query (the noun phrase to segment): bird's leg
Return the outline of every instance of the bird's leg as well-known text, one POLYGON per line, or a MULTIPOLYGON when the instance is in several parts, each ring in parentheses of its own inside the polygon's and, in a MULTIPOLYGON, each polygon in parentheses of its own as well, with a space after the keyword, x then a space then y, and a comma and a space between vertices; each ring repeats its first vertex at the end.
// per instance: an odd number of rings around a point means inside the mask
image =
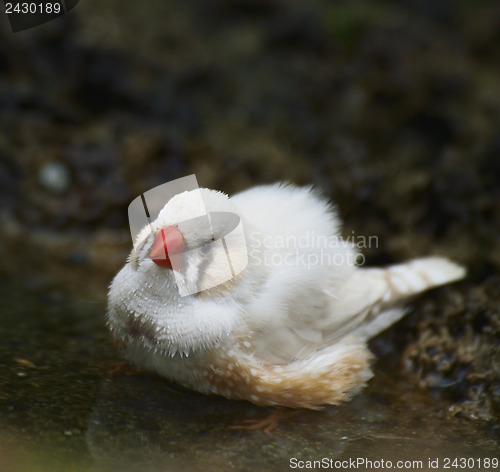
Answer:
POLYGON ((107 374, 111 377, 118 375, 124 375, 129 376, 138 375, 142 373, 140 370, 133 367, 125 361, 119 361, 121 362, 116 362, 112 364, 107 374))
MULTIPOLYGON (((108 375, 111 377, 118 375, 125 375, 129 376, 133 375, 137 375, 141 373, 141 371, 132 366, 126 361, 119 361, 113 363, 108 371, 108 375)), ((119 351, 125 351, 125 342, 121 341, 115 339, 113 343, 114 347, 119 351)))
POLYGON ((290 417, 298 414, 298 410, 291 410, 287 408, 281 407, 275 407, 271 413, 264 418, 260 420, 254 419, 250 419, 243 421, 243 424, 229 427, 230 430, 262 431, 267 434, 270 434, 278 425, 281 419, 290 417))

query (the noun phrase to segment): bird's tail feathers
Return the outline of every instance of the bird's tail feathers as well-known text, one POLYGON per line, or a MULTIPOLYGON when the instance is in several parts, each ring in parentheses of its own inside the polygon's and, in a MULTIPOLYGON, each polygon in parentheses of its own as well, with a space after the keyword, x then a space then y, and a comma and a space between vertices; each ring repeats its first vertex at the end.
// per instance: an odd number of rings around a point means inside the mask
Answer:
POLYGON ((406 263, 390 266, 386 268, 371 268, 362 270, 363 276, 369 278, 364 281, 376 290, 370 294, 372 302, 366 312, 366 316, 363 323, 351 333, 365 340, 374 337, 400 319, 406 314, 406 310, 397 306, 402 302, 426 290, 462 279, 467 271, 461 266, 442 257, 428 257, 413 260, 406 263))
POLYGON ((445 258, 439 257, 428 257, 413 260, 403 264, 393 265, 383 269, 365 269, 367 275, 373 274, 386 280, 386 290, 380 299, 383 304, 391 305, 396 302, 406 299, 422 292, 438 286, 457 281, 463 278, 466 273, 465 268, 445 258))

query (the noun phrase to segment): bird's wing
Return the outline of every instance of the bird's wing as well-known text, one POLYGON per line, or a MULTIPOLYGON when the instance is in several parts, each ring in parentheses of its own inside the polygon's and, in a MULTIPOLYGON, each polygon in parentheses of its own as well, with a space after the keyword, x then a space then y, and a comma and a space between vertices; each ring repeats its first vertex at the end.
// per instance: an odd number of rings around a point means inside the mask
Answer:
POLYGON ((441 257, 429 257, 412 260, 406 263, 390 266, 386 268, 356 269, 352 273, 338 289, 331 305, 331 315, 329 323, 314 322, 309 325, 322 333, 323 339, 330 343, 348 334, 353 334, 363 339, 369 339, 377 335, 404 316, 405 310, 401 307, 402 303, 422 292, 439 286, 459 280, 465 276, 465 269, 461 266, 441 257))
POLYGON ((248 306, 248 322, 255 333, 258 355, 271 362, 286 362, 306 356, 312 351, 327 346, 352 333, 366 339, 374 336, 405 314, 398 304, 414 295, 430 288, 463 278, 464 269, 443 258, 424 258, 382 269, 362 269, 355 266, 356 249, 351 245, 343 243, 338 235, 340 223, 333 208, 309 188, 274 185, 254 188, 232 197, 245 219, 265 236, 296 238, 298 252, 303 259, 290 263, 294 259, 283 260, 290 248, 264 247, 259 256, 269 256, 268 263, 258 295, 248 306), (335 246, 322 247, 307 245, 303 248, 300 239, 305 236, 314 238, 328 236, 339 243, 335 246))
MULTIPOLYGON (((336 342, 347 335, 354 335, 363 340, 371 339, 400 319, 406 312, 400 305, 406 300, 419 293, 437 286, 461 279, 466 274, 462 267, 443 258, 434 257, 415 260, 383 269, 355 269, 336 290, 320 289, 312 285, 305 290, 291 290, 285 311, 278 303, 279 298, 270 296, 259 300, 261 310, 269 319, 261 337, 259 355, 269 360, 284 362, 307 357, 314 351, 336 342), (272 317, 277 312, 283 313, 280 318, 272 317)), ((274 294, 279 296, 278 282, 274 294)))

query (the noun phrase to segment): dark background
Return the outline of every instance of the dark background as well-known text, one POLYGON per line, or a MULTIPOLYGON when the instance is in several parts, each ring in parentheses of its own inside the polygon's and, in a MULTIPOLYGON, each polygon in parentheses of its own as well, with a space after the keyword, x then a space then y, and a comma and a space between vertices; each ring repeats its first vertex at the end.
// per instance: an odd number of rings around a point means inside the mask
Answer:
POLYGON ((142 2, 85 0, 63 17, 33 29, 12 34, 5 14, 0 14, 0 259, 2 280, 30 280, 26 290, 53 290, 103 302, 110 281, 131 248, 126 206, 143 191, 183 175, 196 174, 200 185, 233 193, 253 185, 281 181, 318 186, 338 204, 346 235, 378 236, 378 246, 364 250, 368 264, 384 264, 430 254, 443 254, 467 266, 470 275, 463 283, 425 295, 402 323, 373 343, 382 372, 398 371, 415 388, 421 388, 438 403, 444 416, 458 416, 498 426, 500 415, 500 278, 500 3, 496 0, 386 0, 314 1, 272 0, 156 1, 142 2))
POLYGON ((445 253, 468 266, 477 281, 496 272, 500 264, 499 222, 500 142, 500 7, 496 1, 319 1, 309 2, 266 0, 216 1, 208 2, 84 2, 63 18, 13 35, 3 14, 0 45, 1 202, 4 222, 35 232, 42 231, 69 237, 79 234, 92 239, 102 230, 122 230, 127 227, 126 205, 140 192, 183 175, 195 173, 201 185, 233 193, 257 183, 281 181, 317 185, 338 203, 348 234, 379 235, 379 248, 367 254, 372 262, 385 262, 436 251, 445 253), (55 168, 55 183, 42 177, 55 168))

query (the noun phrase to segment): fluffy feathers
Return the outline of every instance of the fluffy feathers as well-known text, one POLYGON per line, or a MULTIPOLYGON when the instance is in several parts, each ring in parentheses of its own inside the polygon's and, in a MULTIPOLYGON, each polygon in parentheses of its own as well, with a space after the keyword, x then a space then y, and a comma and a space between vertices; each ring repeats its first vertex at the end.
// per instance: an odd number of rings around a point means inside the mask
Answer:
MULTIPOLYGON (((166 204, 155 222, 140 233, 128 262, 110 285, 108 323, 113 334, 125 347, 127 357, 133 362, 198 391, 251 401, 255 404, 313 408, 326 404, 337 404, 358 391, 370 377, 370 355, 365 342, 399 319, 405 312, 399 306, 405 300, 427 289, 461 279, 465 273, 463 268, 445 259, 436 257, 415 260, 383 269, 367 269, 356 266, 358 254, 356 248, 339 237, 340 223, 333 208, 309 188, 275 185, 256 187, 230 198, 220 192, 204 189, 178 194, 166 204), (224 283, 188 296, 180 296, 172 269, 157 266, 148 256, 155 234, 163 228, 176 224, 182 233, 187 248, 197 248, 214 235, 190 221, 207 212, 232 212, 240 217, 244 228, 248 266, 241 274, 224 283)), ((215 253, 206 257, 186 259, 187 268, 198 277, 216 277, 220 270, 215 253)), ((211 228, 218 238, 224 236, 222 228, 211 228)))

